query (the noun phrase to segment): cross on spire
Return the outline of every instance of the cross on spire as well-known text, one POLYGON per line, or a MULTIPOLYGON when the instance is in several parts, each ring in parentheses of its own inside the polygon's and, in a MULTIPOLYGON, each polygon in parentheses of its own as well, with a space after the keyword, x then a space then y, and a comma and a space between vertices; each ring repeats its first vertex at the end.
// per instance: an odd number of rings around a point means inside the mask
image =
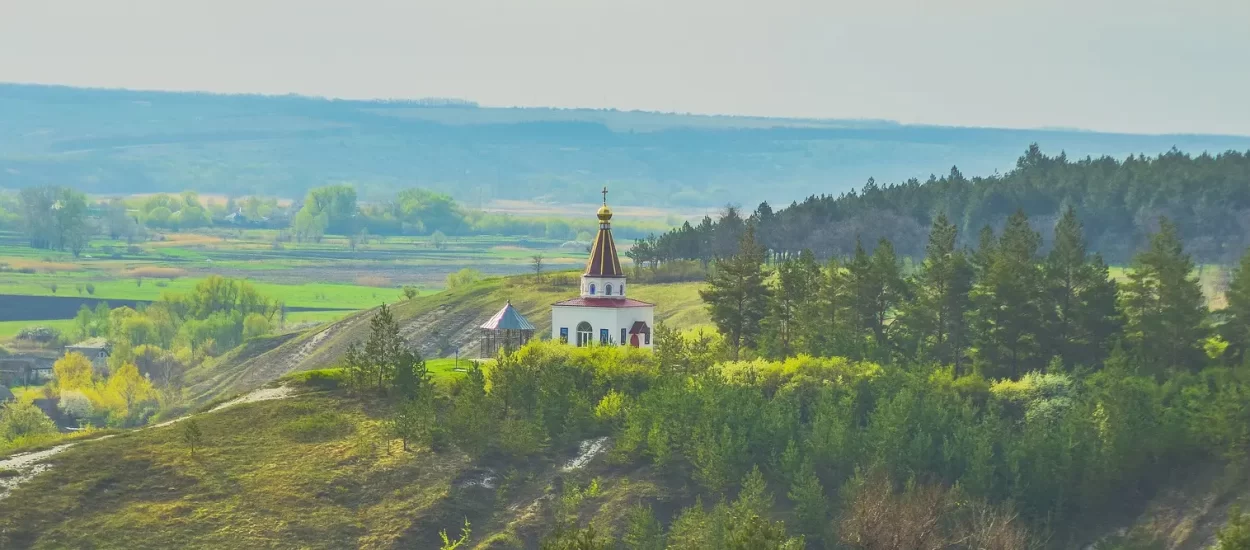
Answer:
POLYGON ((608 191, 606 184, 601 192, 603 195, 603 203, 606 207, 606 196, 608 192, 608 191))

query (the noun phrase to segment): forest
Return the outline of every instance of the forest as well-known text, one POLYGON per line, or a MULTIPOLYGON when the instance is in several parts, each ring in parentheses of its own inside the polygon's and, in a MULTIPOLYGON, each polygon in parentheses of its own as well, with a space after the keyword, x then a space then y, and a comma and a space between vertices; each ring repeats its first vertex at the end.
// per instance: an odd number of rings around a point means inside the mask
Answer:
MULTIPOLYGON (((390 402, 392 432, 407 448, 456 449, 484 459, 517 461, 603 435, 614 441, 608 459, 623 468, 647 467, 662 472, 666 490, 694 494, 681 509, 658 512, 651 501, 636 501, 621 526, 598 524, 577 513, 577 505, 596 486, 568 483, 556 497, 543 549, 784 549, 811 548, 899 549, 1007 549, 1084 547, 1164 486, 1200 468, 1217 468, 1230 486, 1245 479, 1250 437, 1250 254, 1242 256, 1222 309, 1209 313, 1176 225, 1164 218, 1133 258, 1126 283, 1116 283, 1100 256, 1090 253, 1074 205, 1063 210, 1046 251, 1023 210, 1011 215, 1001 230, 983 229, 973 249, 961 248, 958 227, 939 212, 915 271, 905 275, 890 240, 822 263, 808 250, 771 265, 750 221, 732 253, 713 260, 703 298, 717 328, 715 334, 657 326, 654 353, 613 346, 572 347, 537 342, 470 372, 445 391, 430 382, 421 358, 406 350, 387 309, 374 316, 372 336, 346 354, 340 378, 357 393, 390 402)), ((1245 549, 1247 517, 1235 511, 1218 549, 1245 549)), ((1151 542, 1110 537, 1098 549, 1152 548, 1151 542)))
POLYGON ((1213 156, 1206 154, 1194 156, 1174 150, 1152 157, 1133 155, 1121 160, 1109 157, 1070 159, 1063 153, 1047 157, 1035 143, 1017 161, 1014 169, 1006 173, 968 178, 956 167, 941 177, 883 185, 871 180, 860 190, 836 195, 817 195, 776 210, 765 201, 748 215, 731 206, 716 221, 710 217, 637 242, 632 253, 636 261, 651 265, 674 260, 709 260, 732 253, 748 219, 755 223, 758 241, 773 254, 784 258, 809 249, 820 259, 851 255, 858 239, 870 246, 883 238, 891 240, 899 255, 918 259, 924 252, 926 228, 941 214, 960 230, 960 245, 975 245, 980 231, 987 226, 1000 231, 1016 209, 1022 208, 1046 239, 1066 208, 1073 207, 1084 222, 1088 245, 1111 263, 1125 263, 1146 241, 1162 215, 1172 220, 1188 251, 1202 262, 1233 263, 1250 244, 1250 154, 1232 151, 1213 156))

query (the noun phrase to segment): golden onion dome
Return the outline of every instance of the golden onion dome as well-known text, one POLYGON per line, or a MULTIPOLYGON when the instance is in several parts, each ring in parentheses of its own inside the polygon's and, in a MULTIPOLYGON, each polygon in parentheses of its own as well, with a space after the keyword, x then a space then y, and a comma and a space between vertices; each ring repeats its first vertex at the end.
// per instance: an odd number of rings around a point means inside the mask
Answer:
POLYGON ((611 209, 605 204, 598 209, 597 214, 598 219, 605 222, 609 221, 612 217, 613 214, 611 209))

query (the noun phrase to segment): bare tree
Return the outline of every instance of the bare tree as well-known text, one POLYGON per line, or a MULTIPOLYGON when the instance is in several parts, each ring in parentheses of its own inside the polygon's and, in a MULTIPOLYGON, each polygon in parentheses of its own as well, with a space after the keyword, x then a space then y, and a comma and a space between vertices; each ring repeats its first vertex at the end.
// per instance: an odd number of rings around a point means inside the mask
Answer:
POLYGON ((532 267, 534 271, 536 279, 541 279, 544 257, 542 254, 536 254, 531 257, 531 261, 532 267))

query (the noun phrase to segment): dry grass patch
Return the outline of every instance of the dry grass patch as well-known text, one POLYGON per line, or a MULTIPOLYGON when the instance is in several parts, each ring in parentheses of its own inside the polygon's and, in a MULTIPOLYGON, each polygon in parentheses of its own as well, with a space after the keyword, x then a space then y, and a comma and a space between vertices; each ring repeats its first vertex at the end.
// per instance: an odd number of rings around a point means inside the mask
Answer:
POLYGON ((382 288, 389 288, 394 286, 394 285, 391 279, 387 277, 375 275, 364 275, 356 278, 355 281, 357 285, 382 288))
POLYGON ((187 274, 186 270, 179 268, 151 266, 145 266, 130 269, 123 272, 121 275, 128 278, 132 278, 175 279, 186 276, 187 274))
POLYGON ((8 269, 16 271, 26 271, 44 273, 52 273, 70 271, 79 271, 84 270, 82 266, 74 263, 64 262, 56 262, 15 258, 1 258, 0 265, 7 266, 8 269))

